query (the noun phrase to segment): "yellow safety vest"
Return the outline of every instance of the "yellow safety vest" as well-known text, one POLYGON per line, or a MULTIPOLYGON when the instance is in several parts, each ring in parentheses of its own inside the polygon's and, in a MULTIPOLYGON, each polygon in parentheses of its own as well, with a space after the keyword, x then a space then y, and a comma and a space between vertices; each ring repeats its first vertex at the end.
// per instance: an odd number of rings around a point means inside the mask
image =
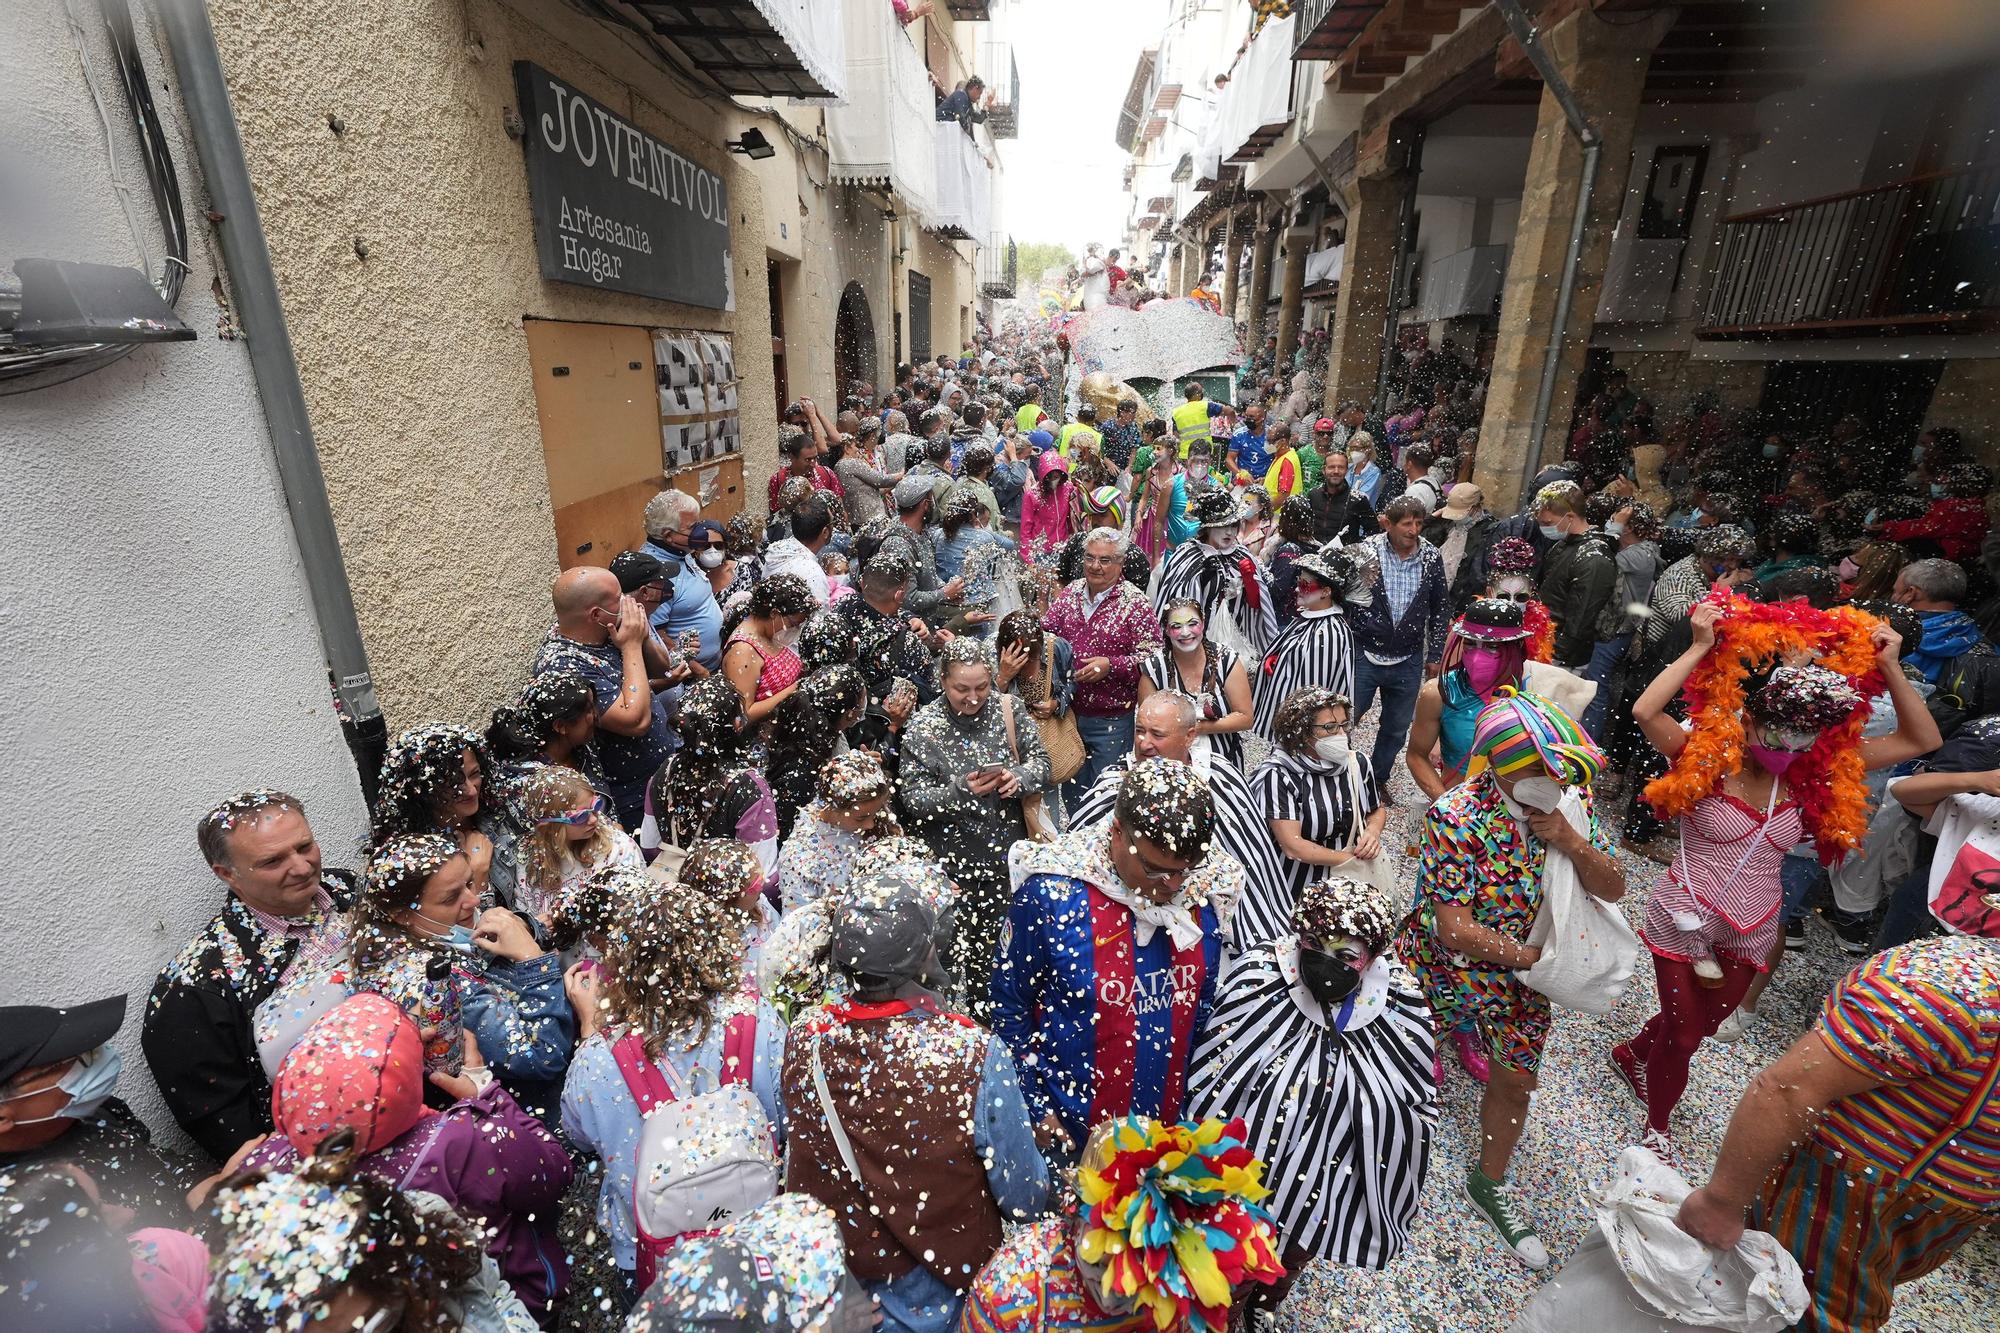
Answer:
POLYGON ((1172 418, 1181 456, 1185 458, 1191 443, 1197 440, 1207 440, 1210 432, 1210 402, 1206 397, 1184 402, 1173 410, 1172 418))
POLYGON ((1101 434, 1079 422, 1072 422, 1063 427, 1058 441, 1057 452, 1064 457, 1070 457, 1072 441, 1080 435, 1088 436, 1094 450, 1101 453, 1101 434))

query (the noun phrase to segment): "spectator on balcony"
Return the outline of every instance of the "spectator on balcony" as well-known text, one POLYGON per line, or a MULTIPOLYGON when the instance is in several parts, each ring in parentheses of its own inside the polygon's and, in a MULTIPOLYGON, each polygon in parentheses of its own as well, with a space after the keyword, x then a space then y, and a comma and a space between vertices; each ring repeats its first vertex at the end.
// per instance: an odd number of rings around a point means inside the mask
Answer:
POLYGON ((987 90, 982 79, 974 75, 958 88, 944 97, 936 108, 936 119, 940 122, 957 122, 969 138, 974 134, 973 125, 984 122, 996 99, 996 92, 987 90))
POLYGON ((900 25, 906 26, 933 13, 935 8, 935 0, 915 0, 915 4, 907 0, 890 0, 891 6, 900 25))

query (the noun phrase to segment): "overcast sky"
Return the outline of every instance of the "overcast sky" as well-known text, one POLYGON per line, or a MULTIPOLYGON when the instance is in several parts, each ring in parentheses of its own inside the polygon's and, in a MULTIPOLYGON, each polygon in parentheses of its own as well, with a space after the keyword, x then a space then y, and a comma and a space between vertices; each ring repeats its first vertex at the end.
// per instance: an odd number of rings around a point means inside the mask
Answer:
POLYGON ((1086 243, 1095 239, 1109 248, 1118 245, 1126 214, 1121 172, 1129 159, 1115 143, 1117 118, 1140 51, 1156 42, 1166 14, 1164 0, 1008 0, 1008 27, 1022 84, 1018 139, 999 142, 1004 166, 1004 224, 1016 241, 1061 241, 1080 255, 1086 243))

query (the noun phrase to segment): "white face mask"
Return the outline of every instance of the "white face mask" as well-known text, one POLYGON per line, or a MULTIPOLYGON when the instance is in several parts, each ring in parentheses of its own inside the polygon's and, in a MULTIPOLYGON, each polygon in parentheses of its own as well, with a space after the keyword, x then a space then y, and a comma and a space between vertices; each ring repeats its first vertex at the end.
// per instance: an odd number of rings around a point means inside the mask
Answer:
MULTIPOLYGON (((53 1115, 15 1120, 15 1126, 45 1123, 61 1119, 84 1120, 93 1115, 114 1092, 122 1065, 122 1056, 116 1048, 106 1045, 78 1057, 71 1067, 52 1088, 69 1094, 70 1101, 53 1115)), ((12 1094, 0 1100, 16 1101, 43 1094, 51 1090, 44 1088, 33 1092, 12 1094)))
POLYGON ((1349 739, 1345 736, 1331 736, 1317 739, 1315 743, 1315 750, 1322 760, 1331 764, 1344 765, 1351 759, 1352 755, 1349 739))
POLYGON ((1564 789, 1552 779, 1542 776, 1534 776, 1520 780, 1515 784, 1512 794, 1515 801, 1524 807, 1543 813, 1553 813, 1560 805, 1564 789))
POLYGON ((720 567, 725 558, 725 553, 721 548, 711 547, 704 549, 696 555, 696 563, 705 570, 712 570, 720 567))
POLYGON ((1623 535, 1625 531, 1625 524, 1615 519, 1606 521, 1605 530, 1607 535, 1615 538, 1623 535))
POLYGON ((775 646, 782 650, 787 650, 795 647, 800 636, 800 627, 792 626, 778 631, 771 637, 775 646))

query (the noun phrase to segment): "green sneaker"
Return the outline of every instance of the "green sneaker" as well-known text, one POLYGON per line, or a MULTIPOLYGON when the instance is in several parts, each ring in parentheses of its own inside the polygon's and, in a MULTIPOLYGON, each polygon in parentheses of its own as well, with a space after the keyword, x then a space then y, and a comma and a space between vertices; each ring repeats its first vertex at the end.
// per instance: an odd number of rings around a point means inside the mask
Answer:
POLYGON ((1533 1228, 1523 1217, 1517 1193, 1512 1188, 1489 1180, 1476 1166, 1467 1176, 1464 1186, 1466 1197, 1498 1234, 1511 1253, 1530 1269, 1541 1270, 1549 1264, 1549 1255, 1533 1228))

